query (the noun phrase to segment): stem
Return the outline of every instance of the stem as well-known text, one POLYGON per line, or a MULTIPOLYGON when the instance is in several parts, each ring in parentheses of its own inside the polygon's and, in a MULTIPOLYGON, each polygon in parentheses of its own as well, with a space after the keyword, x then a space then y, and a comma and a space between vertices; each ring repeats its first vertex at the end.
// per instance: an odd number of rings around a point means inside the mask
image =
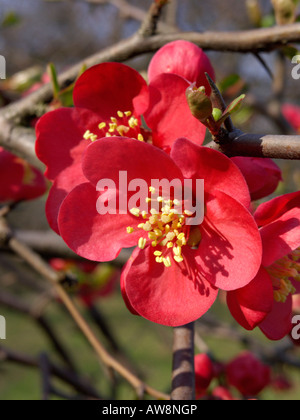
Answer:
POLYGON ((191 323, 184 326, 175 328, 174 331, 173 356, 173 364, 172 387, 171 400, 195 400, 195 383, 194 360, 194 323, 191 323))

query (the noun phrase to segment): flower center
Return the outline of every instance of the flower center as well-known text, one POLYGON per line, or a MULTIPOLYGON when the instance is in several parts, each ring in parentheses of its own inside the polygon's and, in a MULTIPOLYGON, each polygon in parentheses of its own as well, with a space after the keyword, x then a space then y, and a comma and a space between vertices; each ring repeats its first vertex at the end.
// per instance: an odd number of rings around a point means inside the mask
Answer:
POLYGON ((140 141, 151 142, 151 138, 150 133, 141 126, 139 119, 134 116, 131 111, 118 111, 117 116, 111 117, 108 122, 103 121, 98 124, 99 133, 94 133, 89 130, 86 131, 83 137, 84 139, 89 140, 93 142, 101 138, 106 137, 114 137, 123 136, 139 140, 140 141))
MULTIPOLYGON (((174 200, 169 199, 167 200, 160 196, 155 196, 155 188, 151 187, 148 189, 152 194, 152 198, 146 198, 146 203, 150 204, 155 201, 155 206, 151 205, 150 213, 136 208, 129 210, 133 216, 144 220, 137 227, 148 233, 148 241, 145 237, 141 237, 138 242, 139 249, 144 249, 148 242, 151 242, 151 246, 156 249, 153 252, 157 263, 163 263, 167 268, 172 265, 172 259, 178 263, 185 261, 182 255, 182 247, 189 244, 188 239, 190 228, 186 223, 186 219, 192 216, 192 213, 183 209, 183 214, 179 213, 177 208, 182 209, 181 203, 176 199, 174 200)), ((128 234, 135 232, 133 228, 129 226, 127 229, 128 234)))
POLYGON ((286 302, 288 296, 296 293, 296 290, 292 282, 295 281, 300 281, 300 247, 294 251, 290 254, 279 260, 272 265, 267 270, 271 277, 273 285, 274 291, 274 298, 276 302, 286 302))

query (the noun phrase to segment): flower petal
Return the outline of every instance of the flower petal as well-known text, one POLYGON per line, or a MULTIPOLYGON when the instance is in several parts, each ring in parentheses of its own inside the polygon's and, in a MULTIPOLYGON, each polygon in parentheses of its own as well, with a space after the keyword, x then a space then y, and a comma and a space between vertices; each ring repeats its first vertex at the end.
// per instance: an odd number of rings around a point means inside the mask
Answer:
POLYGON ((86 177, 93 185, 97 186, 99 180, 108 179, 114 181, 117 190, 123 186, 127 188, 132 180, 144 180, 150 188, 152 179, 165 179, 169 180, 178 179, 182 180, 182 174, 180 170, 169 156, 161 150, 149 144, 144 143, 134 139, 119 137, 105 138, 92 144, 87 149, 83 161, 83 170, 86 177), (126 172, 126 181, 124 181, 125 177, 126 172))
POLYGON ((140 74, 135 70, 121 63, 102 63, 89 69, 80 77, 76 83, 74 91, 74 105, 78 107, 89 109, 101 115, 106 121, 112 117, 116 117, 118 111, 130 111, 134 112, 136 116, 142 115, 147 108, 149 99, 147 84, 140 74))
POLYGON ((151 84, 154 79, 159 75, 163 73, 172 73, 180 76, 192 83, 196 82, 198 87, 205 86, 209 95, 210 91, 210 88, 207 80, 205 76, 205 71, 214 79, 215 77, 214 70, 207 55, 203 51, 203 50, 196 45, 190 42, 182 40, 178 40, 167 44, 160 49, 153 57, 148 68, 148 73, 149 83, 151 84))
POLYGON ((76 186, 86 182, 86 178, 84 176, 82 172, 81 159, 77 158, 71 166, 65 168, 56 178, 49 193, 48 198, 46 204, 46 216, 49 224, 52 229, 58 234, 60 234, 58 224, 58 216, 61 204, 69 193, 73 190, 76 186))
POLYGON ((231 196, 242 203, 245 207, 250 208, 250 197, 248 188, 245 179, 236 165, 227 157, 221 153, 208 148, 198 146, 183 138, 179 138, 174 144, 171 152, 171 156, 182 172, 185 178, 190 179, 204 179, 204 190, 210 194, 214 194, 214 191, 221 191, 231 196))
POLYGON ((194 251, 189 249, 183 250, 186 263, 176 263, 172 261, 172 266, 167 268, 162 264, 156 262, 152 247, 148 247, 143 250, 136 251, 135 258, 129 261, 127 269, 122 275, 127 297, 132 308, 143 317, 153 322, 169 326, 180 326, 196 320, 209 310, 216 298, 218 291, 206 281, 198 277, 197 263, 195 265, 194 251))
POLYGON ((132 247, 138 243, 138 239, 144 235, 142 230, 128 234, 126 228, 129 226, 136 227, 140 220, 130 214, 119 215, 115 214, 110 214, 100 215, 97 210, 96 204, 100 194, 91 184, 86 183, 78 186, 71 191, 65 199, 60 209, 58 221, 60 234, 69 247, 77 254, 87 259, 94 261, 110 261, 116 258, 122 248, 132 247))
POLYGON ((260 235, 254 219, 248 210, 238 202, 228 195, 222 192, 215 192, 214 197, 206 203, 207 210, 204 222, 200 227, 202 238, 197 253, 197 262, 201 267, 202 275, 216 287, 220 288, 227 291, 235 290, 246 286, 257 274, 260 268, 262 256, 262 247, 260 235))
POLYGON ((254 216, 257 223, 259 227, 264 226, 278 219, 285 213, 291 209, 300 207, 300 191, 296 191, 298 192, 283 195, 275 198, 271 200, 260 205, 257 209, 254 216))
POLYGON ((189 85, 188 82, 179 76, 172 74, 162 74, 155 78, 151 83, 149 87, 150 93, 150 103, 149 108, 145 114, 145 119, 147 124, 152 130, 153 144, 168 151, 169 151, 176 139, 180 137, 186 137, 197 144, 201 145, 204 141, 206 130, 205 126, 198 121, 192 114, 187 103, 185 92, 189 85))
POLYGON ((45 175, 52 181, 63 171, 74 164, 80 164, 83 152, 90 141, 82 139, 87 130, 97 133, 99 122, 99 116, 94 114, 90 111, 78 108, 62 108, 45 114, 38 122, 36 128, 37 137, 36 146, 36 152, 39 159, 48 166, 45 175))
POLYGON ((0 177, 1 181, 0 186, 0 202, 7 202, 12 201, 17 202, 23 200, 29 200, 34 199, 44 194, 47 188, 46 181, 41 172, 22 159, 16 156, 0 147, 0 177))
POLYGON ((278 260, 296 250, 300 245, 300 207, 295 207, 283 214, 276 220, 260 229, 263 245, 263 258, 262 262, 265 267, 268 267, 278 260))
POLYGON ((290 295, 285 303, 279 303, 274 301, 273 309, 271 312, 260 325, 260 328, 265 335, 271 340, 277 341, 282 339, 288 334, 289 334, 293 326, 292 323, 292 298, 290 295))
POLYGON ((253 281, 241 289, 235 290, 237 291, 228 292, 227 297, 227 303, 232 315, 241 326, 247 330, 252 330, 260 324, 272 310, 274 300, 272 283, 269 274, 262 267, 253 281))
POLYGON ((251 195, 251 200, 257 200, 265 197, 273 193, 276 189, 279 183, 282 179, 281 169, 270 159, 257 158, 249 157, 234 157, 230 159, 238 166, 241 171, 247 182, 251 195))

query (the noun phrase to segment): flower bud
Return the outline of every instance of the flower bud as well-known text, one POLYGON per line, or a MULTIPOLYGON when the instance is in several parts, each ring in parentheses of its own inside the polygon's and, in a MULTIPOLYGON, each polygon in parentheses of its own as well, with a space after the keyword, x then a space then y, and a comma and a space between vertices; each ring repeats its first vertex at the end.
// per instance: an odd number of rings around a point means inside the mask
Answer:
POLYGON ((205 87, 201 87, 197 88, 195 82, 187 89, 186 94, 187 99, 189 107, 194 117, 198 119, 199 121, 204 122, 212 115, 213 107, 210 99, 205 93, 205 87))
POLYGON ((296 19, 296 10, 297 6, 294 0, 272 0, 272 3, 275 10, 276 20, 278 24, 283 25, 287 24, 294 23, 296 19))

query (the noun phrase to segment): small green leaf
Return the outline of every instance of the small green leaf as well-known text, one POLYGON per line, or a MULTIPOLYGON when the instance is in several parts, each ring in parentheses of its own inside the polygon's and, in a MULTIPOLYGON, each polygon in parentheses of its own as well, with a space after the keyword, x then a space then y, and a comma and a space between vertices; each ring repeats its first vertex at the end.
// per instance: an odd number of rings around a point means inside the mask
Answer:
POLYGON ((244 100, 246 96, 247 95, 243 94, 237 98, 233 101, 231 103, 226 109, 223 114, 223 115, 228 114, 230 114, 236 111, 240 108, 241 105, 243 100, 244 100))
POLYGON ((57 73, 56 69, 53 63, 49 63, 48 68, 48 73, 50 77, 53 89, 53 94, 54 98, 58 98, 60 90, 60 87, 58 82, 57 73))

